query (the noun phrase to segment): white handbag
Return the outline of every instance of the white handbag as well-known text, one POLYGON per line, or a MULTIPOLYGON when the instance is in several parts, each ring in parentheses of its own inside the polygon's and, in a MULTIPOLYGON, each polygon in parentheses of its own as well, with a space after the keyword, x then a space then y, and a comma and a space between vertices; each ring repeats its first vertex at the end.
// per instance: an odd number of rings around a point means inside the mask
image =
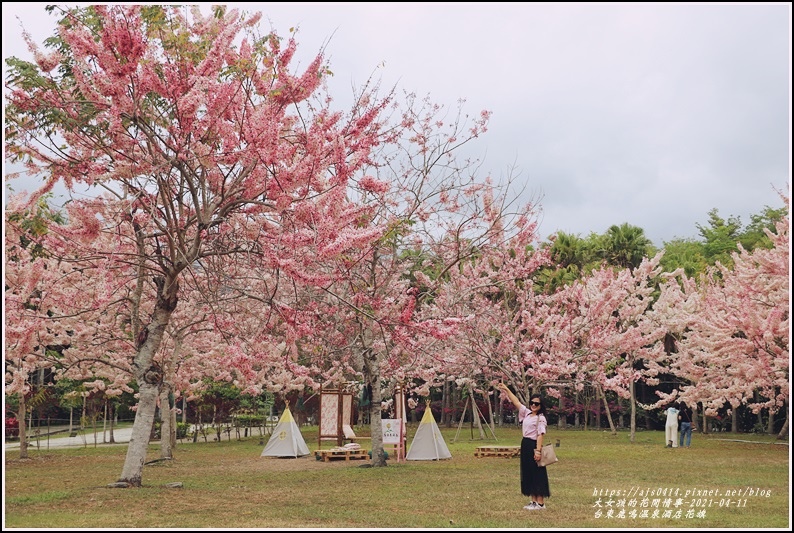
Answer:
POLYGON ((543 467, 556 463, 558 459, 554 450, 554 447, 551 443, 546 445, 542 446, 540 459, 537 462, 538 466, 543 467))

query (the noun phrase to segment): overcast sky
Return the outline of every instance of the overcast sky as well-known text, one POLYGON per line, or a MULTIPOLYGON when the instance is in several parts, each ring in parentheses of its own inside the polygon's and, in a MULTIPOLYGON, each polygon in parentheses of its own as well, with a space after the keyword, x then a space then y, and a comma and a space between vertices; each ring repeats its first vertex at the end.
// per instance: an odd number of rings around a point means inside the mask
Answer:
MULTIPOLYGON (((288 37, 290 28, 298 27, 299 58, 303 67, 324 46, 334 76, 329 85, 340 104, 373 73, 387 86, 395 85, 454 108, 459 98, 467 99, 465 109, 474 115, 484 108, 493 112, 488 132, 472 148, 483 160, 482 171, 498 179, 517 174, 531 196, 541 199, 541 238, 559 230, 584 236, 624 222, 641 227, 657 246, 676 237, 698 237, 696 224, 706 224, 709 210, 717 208, 721 217, 739 216, 744 225, 765 207, 783 207, 775 189, 791 194, 791 3, 748 4, 392 3, 258 3, 228 4, 264 14, 263 24, 288 37)), ((44 4, 3 2, 3 56, 30 57, 20 37, 20 23, 40 42, 53 33, 55 18, 44 13, 44 4)))

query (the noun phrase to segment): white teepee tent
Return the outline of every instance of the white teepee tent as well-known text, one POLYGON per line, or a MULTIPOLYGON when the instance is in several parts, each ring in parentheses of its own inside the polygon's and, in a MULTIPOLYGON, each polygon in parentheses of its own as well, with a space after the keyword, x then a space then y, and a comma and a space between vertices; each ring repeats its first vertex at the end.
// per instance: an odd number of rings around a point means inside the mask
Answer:
POLYGON ((429 403, 426 408, 422 419, 406 456, 406 460, 432 460, 447 459, 452 457, 443 438, 432 414, 429 403))
POLYGON ((294 457, 309 455, 310 452, 292 415, 287 405, 282 415, 261 455, 261 456, 284 457, 294 457))

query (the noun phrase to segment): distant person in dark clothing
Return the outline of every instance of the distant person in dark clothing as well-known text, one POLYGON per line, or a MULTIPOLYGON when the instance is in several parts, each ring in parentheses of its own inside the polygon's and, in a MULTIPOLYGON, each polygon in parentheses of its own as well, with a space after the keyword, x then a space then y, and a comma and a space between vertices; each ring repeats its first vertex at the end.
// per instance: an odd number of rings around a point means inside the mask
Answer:
POLYGON ((678 419, 680 424, 679 443, 679 447, 690 447, 692 431, 693 416, 693 412, 685 403, 681 402, 679 405, 679 410, 678 419))

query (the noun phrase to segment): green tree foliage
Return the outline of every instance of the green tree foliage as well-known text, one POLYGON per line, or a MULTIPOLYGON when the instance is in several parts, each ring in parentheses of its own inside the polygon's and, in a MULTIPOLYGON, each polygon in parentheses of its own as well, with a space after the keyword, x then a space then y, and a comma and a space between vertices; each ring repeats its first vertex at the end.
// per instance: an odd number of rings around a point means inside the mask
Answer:
POLYGON ((51 223, 62 225, 66 223, 66 219, 63 213, 58 210, 53 208, 50 204, 52 200, 52 193, 47 193, 38 200, 34 208, 25 211, 21 213, 12 213, 8 216, 7 223, 12 224, 17 224, 24 230, 21 234, 20 241, 20 246, 29 250, 33 257, 39 257, 46 253, 39 242, 39 238, 47 233, 48 227, 51 223))
POLYGON ((582 238, 577 235, 559 232, 549 246, 549 254, 553 265, 540 269, 536 281, 537 289, 548 294, 552 293, 563 286, 568 285, 581 277, 582 273, 587 271, 586 267, 593 261, 594 257, 592 239, 588 240, 582 238))
POLYGON ((560 231, 548 246, 551 259, 554 265, 540 270, 536 282, 538 289, 546 293, 551 293, 563 286, 567 285, 605 264, 618 268, 636 268, 641 263, 643 258, 652 256, 657 252, 651 241, 646 236, 642 228, 624 223, 620 225, 613 225, 602 235, 591 233, 585 238, 560 231))
POLYGON ((621 268, 627 268, 632 270, 638 267, 644 258, 653 256, 655 252, 653 244, 647 237, 642 228, 626 223, 619 225, 613 225, 607 230, 599 250, 599 255, 607 264, 621 268))
POLYGON ((745 228, 738 240, 747 251, 751 251, 759 247, 768 249, 772 247, 771 241, 764 230, 767 229, 774 232, 776 223, 789 213, 786 207, 776 209, 766 206, 760 213, 751 215, 751 221, 745 228))
POLYGON ((681 266, 688 276, 703 272, 718 261, 729 268, 732 264, 731 254, 738 251, 738 243, 748 251, 752 251, 756 248, 771 248, 771 242, 764 229, 775 231, 775 224, 785 216, 789 210, 785 207, 777 208, 766 206, 759 213, 751 215, 751 222, 742 229, 741 217, 731 216, 726 219, 722 218, 716 208, 708 212, 709 218, 707 224, 696 224, 701 239, 677 239, 664 243, 665 254, 662 263, 666 271, 670 272, 681 266))
POLYGON ((726 220, 719 216, 718 210, 715 208, 708 212, 709 218, 707 225, 695 224, 703 240, 704 246, 703 253, 709 264, 714 264, 718 261, 727 266, 733 265, 729 254, 737 251, 737 243, 739 239, 741 227, 741 222, 739 217, 731 216, 726 220))
POLYGON ((705 272, 708 265, 709 264, 704 254, 704 246, 702 242, 692 238, 679 238, 664 243, 665 253, 660 262, 665 272, 672 272, 682 267, 687 277, 695 277, 697 274, 705 272))
POLYGON ((230 383, 224 382, 216 382, 208 379, 206 388, 200 394, 196 406, 197 411, 200 411, 203 420, 213 419, 223 421, 228 420, 232 413, 239 409, 242 395, 239 388, 230 383))

